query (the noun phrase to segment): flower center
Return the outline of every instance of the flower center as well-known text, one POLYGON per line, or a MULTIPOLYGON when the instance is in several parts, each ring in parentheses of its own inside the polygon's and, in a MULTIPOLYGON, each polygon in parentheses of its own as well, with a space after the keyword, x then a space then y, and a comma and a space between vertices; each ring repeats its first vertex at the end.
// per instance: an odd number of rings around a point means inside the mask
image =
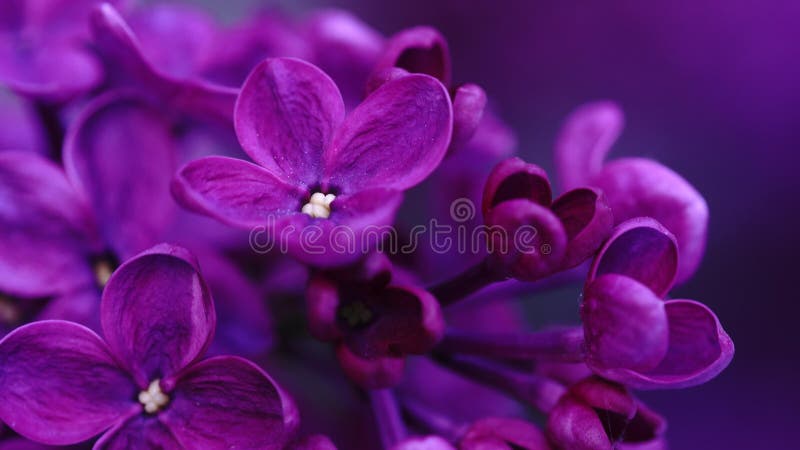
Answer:
POLYGON ((150 384, 146 390, 139 393, 138 398, 139 402, 143 405, 146 412, 150 414, 153 414, 159 411, 169 403, 169 397, 163 393, 160 387, 160 379, 155 379, 150 384))
POLYGON ((314 192, 311 196, 306 204, 302 207, 301 212, 310 216, 313 218, 329 218, 331 210, 330 206, 336 197, 334 194, 324 194, 320 192, 314 192))
POLYGON ((373 313, 362 301, 356 301, 345 305, 340 308, 339 314, 347 323, 351 328, 368 324, 373 318, 373 313))
POLYGON ((104 288, 108 282, 114 270, 113 266, 110 262, 105 259, 100 259, 94 263, 93 270, 98 287, 104 288))

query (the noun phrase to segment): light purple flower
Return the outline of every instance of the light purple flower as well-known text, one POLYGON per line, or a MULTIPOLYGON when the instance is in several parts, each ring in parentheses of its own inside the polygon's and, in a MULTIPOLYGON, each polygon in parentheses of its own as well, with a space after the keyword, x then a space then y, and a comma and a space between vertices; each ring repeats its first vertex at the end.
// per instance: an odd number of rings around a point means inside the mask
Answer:
POLYGON ((544 169, 517 158, 510 158, 497 165, 489 176, 484 189, 482 207, 485 221, 488 226, 499 228, 504 233, 492 234, 495 244, 490 259, 490 264, 518 279, 531 281, 539 279, 559 271, 575 267, 591 257, 611 231, 613 220, 602 191, 589 188, 579 188, 566 192, 553 201, 550 184, 544 169), (530 229, 530 238, 526 241, 520 241, 520 233, 530 229))
POLYGON ((20 327, 0 341, 0 387, 4 400, 0 406, 0 418, 21 435, 45 444, 72 444, 104 433, 94 448, 103 449, 159 447, 164 448, 250 448, 279 449, 291 438, 299 419, 293 403, 265 372, 249 361, 229 355, 201 360, 213 337, 216 319, 211 296, 193 257, 181 248, 161 245, 132 258, 112 275, 103 293, 101 314, 104 339, 83 326, 64 321, 43 321, 20 327))
POLYGON ((343 100, 332 80, 313 65, 294 59, 277 58, 267 60, 254 69, 243 87, 236 104, 235 123, 238 138, 244 150, 258 165, 230 158, 214 157, 200 159, 182 167, 173 183, 173 193, 184 206, 242 228, 265 227, 272 238, 286 245, 290 254, 307 263, 322 266, 343 265, 363 256, 362 233, 366 227, 390 224, 402 198, 402 191, 422 181, 441 161, 450 139, 452 113, 447 93, 438 81, 426 75, 411 75, 386 84, 374 92, 345 119, 343 100), (350 242, 356 244, 356 251, 335 248, 330 235, 337 228, 347 230, 350 242), (308 244, 307 228, 313 226, 317 233, 312 249, 308 244))
POLYGON ((623 114, 619 107, 611 102, 596 102, 581 106, 567 118, 556 143, 556 165, 563 188, 570 189, 580 186, 596 186, 605 193, 617 224, 629 219, 642 216, 652 217, 661 223, 677 237, 681 258, 676 282, 682 283, 692 276, 700 264, 705 248, 709 214, 708 207, 703 197, 694 187, 678 174, 657 162, 642 158, 624 158, 606 163, 604 159, 623 129, 623 114))
POLYGON ((678 271, 678 250, 675 238, 661 225, 652 218, 637 218, 624 222, 617 227, 594 260, 587 279, 581 311, 587 348, 587 363, 594 372, 606 378, 640 389, 687 387, 703 383, 717 376, 730 362, 734 353, 733 343, 712 311, 702 304, 693 300, 677 299, 662 300, 672 287, 678 271))
POLYGON ((546 430, 550 440, 557 449, 582 450, 632 450, 636 449, 665 450, 667 447, 664 435, 666 428, 665 420, 633 397, 625 387, 596 377, 590 377, 572 386, 549 413, 546 430))

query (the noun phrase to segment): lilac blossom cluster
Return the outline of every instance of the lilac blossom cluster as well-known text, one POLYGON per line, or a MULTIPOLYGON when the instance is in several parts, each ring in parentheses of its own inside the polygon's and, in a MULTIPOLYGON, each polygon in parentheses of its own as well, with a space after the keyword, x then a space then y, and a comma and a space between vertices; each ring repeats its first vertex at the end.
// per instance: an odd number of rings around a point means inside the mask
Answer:
POLYGON ((4 0, 0 6, 0 108, 4 119, 0 139, 0 450, 53 448, 136 449, 329 449, 446 450, 665 448, 665 419, 638 400, 631 390, 683 388, 704 383, 719 374, 733 358, 733 344, 712 311, 695 300, 671 298, 670 290, 691 278, 703 257, 709 211, 702 196, 682 177, 656 161, 641 158, 605 159, 624 125, 621 110, 610 101, 581 105, 566 120, 553 149, 561 194, 556 195, 543 168, 515 157, 516 140, 476 83, 454 84, 447 41, 435 28, 417 26, 386 37, 345 11, 323 10, 295 19, 264 11, 227 27, 188 5, 136 6, 120 0, 4 0), (489 244, 484 252, 435 251, 422 245, 412 255, 387 249, 369 227, 411 228, 415 216, 440 217, 472 230, 484 226, 489 244), (531 329, 514 299, 582 283, 578 325, 531 329), (308 252, 298 232, 312 227, 320 242, 342 228, 365 245, 347 252, 329 242, 321 251, 308 252), (287 239, 269 252, 253 252, 251 231, 287 239), (464 217, 449 214, 454 201, 467 199, 481 212, 464 217), (506 241, 529 229, 525 248, 506 241))

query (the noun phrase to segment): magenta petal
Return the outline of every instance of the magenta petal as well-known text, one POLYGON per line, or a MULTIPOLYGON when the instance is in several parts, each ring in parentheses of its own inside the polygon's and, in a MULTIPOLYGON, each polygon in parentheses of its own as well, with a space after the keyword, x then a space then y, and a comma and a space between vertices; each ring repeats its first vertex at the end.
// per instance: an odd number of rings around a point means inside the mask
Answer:
POLYGON ((300 60, 289 58, 272 58, 256 66, 245 81, 235 107, 235 126, 240 143, 247 154, 260 165, 294 183, 312 185, 320 179, 323 150, 328 146, 334 132, 344 118, 344 103, 336 85, 327 75, 315 66, 300 60))
POLYGON ((170 377, 204 353, 213 337, 216 319, 211 295, 197 268, 196 260, 184 249, 163 244, 151 249, 127 261, 114 272, 104 290, 101 302, 101 323, 106 340, 118 361, 128 368, 141 388, 146 388, 152 380, 170 377))
POLYGON ((155 417, 138 414, 119 424, 109 431, 94 445, 93 450, 119 450, 142 449, 175 450, 183 450, 187 449, 178 442, 168 428, 155 417))
POLYGON ((618 274, 632 278, 647 286, 659 297, 664 297, 673 285, 678 265, 678 248, 674 237, 657 221, 648 217, 640 217, 623 222, 615 228, 593 262, 587 278, 587 284, 596 277, 606 274, 618 274))
POLYGON ((605 192, 617 223, 639 216, 649 216, 659 221, 668 230, 675 235, 678 245, 680 257, 676 282, 680 283, 687 280, 697 269, 701 261, 705 250, 709 213, 708 206, 700 193, 682 177, 662 164, 651 160, 640 158, 625 158, 608 163, 594 180, 593 184, 605 192))
POLYGON ((23 436, 43 443, 61 445, 76 443, 95 436, 138 407, 134 400, 136 392, 135 386, 125 372, 118 367, 106 346, 96 334, 83 326, 63 321, 40 321, 19 328, 0 341, 0 390, 3 394, 3 400, 0 404, 0 419, 23 436))
POLYGON ((272 172, 249 162, 227 157, 213 156, 199 159, 189 163, 179 170, 172 183, 172 192, 176 199, 186 207, 232 225, 247 228, 266 225, 270 216, 274 219, 290 214, 299 213, 306 194, 299 188, 289 184, 275 176, 272 172))
POLYGON ((549 446, 543 433, 533 424, 524 420, 513 418, 506 418, 493 417, 480 420, 470 425, 460 443, 459 448, 465 450, 506 449, 537 450, 549 450, 549 446))
POLYGON ((612 232, 614 221, 611 210, 608 206, 605 196, 601 191, 588 188, 579 188, 564 193, 555 200, 551 208, 561 221, 567 234, 568 241, 566 254, 563 264, 564 269, 575 267, 591 257, 600 247, 612 232))
POLYGON ((176 150, 173 145, 170 124, 160 112, 133 96, 111 94, 93 102, 78 119, 70 130, 65 143, 64 157, 66 170, 75 185, 87 194, 95 210, 102 233, 117 255, 126 259, 157 243, 171 221, 174 204, 169 194, 169 183, 176 166, 176 150))
POLYGON ((412 73, 426 74, 436 78, 446 85, 450 85, 451 75, 451 64, 449 50, 446 40, 436 29, 425 26, 420 26, 401 31, 390 38, 382 55, 376 64, 375 72, 380 72, 391 67, 397 67, 412 73))
POLYGON ((247 449, 280 450, 293 436, 299 422, 298 413, 293 402, 281 388, 260 368, 247 360, 231 356, 220 356, 195 364, 180 374, 169 394, 171 400, 169 406, 159 417, 186 449, 225 449, 238 448, 247 449))
POLYGON ((611 274, 599 277, 590 282, 585 290, 581 311, 587 350, 587 364, 597 373, 607 378, 616 379, 607 375, 607 370, 619 369, 646 370, 656 367, 666 355, 669 342, 668 319, 664 309, 664 302, 646 286, 628 277, 611 274))
POLYGON ((487 102, 487 97, 485 92, 480 86, 473 84, 465 84, 457 88, 453 96, 453 113, 454 117, 453 134, 452 140, 450 148, 450 152, 456 151, 461 148, 469 142, 475 133, 482 119, 487 102))
POLYGON ((592 408, 568 395, 561 399, 555 407, 550 411, 547 421, 546 430, 550 441, 558 448, 574 450, 614 450, 612 444, 604 429, 597 412, 592 408))
POLYGON ((535 281, 560 269, 565 253, 567 241, 566 231, 558 218, 548 208, 524 199, 514 199, 502 202, 490 210, 485 219, 492 245, 490 259, 490 264, 497 270, 524 281, 535 281))
POLYGON ((602 168, 605 157, 624 127, 624 117, 622 111, 615 103, 608 101, 600 101, 583 105, 578 108, 568 117, 563 125, 556 143, 555 154, 556 166, 562 189, 567 190, 576 188, 587 184, 593 176, 599 172, 602 168))
POLYGON ((337 450, 337 448, 329 438, 323 435, 312 435, 310 436, 306 436, 297 440, 289 445, 287 450, 337 450))
POLYGON ((91 213, 84 200, 79 196, 62 171, 47 160, 30 152, 0 152, 0 290, 8 294, 32 297, 47 296, 92 283, 93 279, 88 260, 95 243, 91 213))
POLYGON ((408 189, 425 179, 440 163, 450 142, 452 127, 452 108, 447 90, 435 79, 425 75, 409 75, 386 83, 374 92, 349 115, 337 133, 324 155, 325 163, 325 181, 345 193, 371 188, 402 190, 408 189))
POLYGON ((381 389, 395 386, 401 381, 405 367, 405 358, 396 356, 386 356, 369 359, 363 358, 354 354, 346 345, 342 344, 337 346, 336 351, 336 355, 343 370, 348 377, 358 385, 366 389, 381 389))
POLYGON ((530 164, 517 157, 513 157, 505 160, 496 165, 488 177, 484 188, 482 206, 484 216, 488 214, 490 209, 505 201, 515 199, 526 199, 548 208, 552 201, 552 190, 546 172, 537 165, 530 164))
POLYGON ((728 366, 734 356, 734 344, 722 327, 714 313, 703 304, 690 300, 670 300, 664 303, 669 323, 669 347, 666 355, 658 366, 646 372, 621 374, 620 381, 639 389, 684 388, 704 383, 715 377, 728 366))

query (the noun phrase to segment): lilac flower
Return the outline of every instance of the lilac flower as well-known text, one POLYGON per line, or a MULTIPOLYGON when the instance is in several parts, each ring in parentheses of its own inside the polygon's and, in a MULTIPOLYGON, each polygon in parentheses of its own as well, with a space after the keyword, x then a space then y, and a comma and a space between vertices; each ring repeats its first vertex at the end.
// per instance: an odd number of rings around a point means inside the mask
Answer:
POLYGON ((39 118, 35 114, 35 110, 14 94, 0 88, 0 122, 4 124, 0 132, 0 151, 12 150, 29 151, 41 154, 47 154, 47 148, 39 118))
POLYGON ((442 159, 450 138, 452 114, 447 94, 439 82, 427 75, 410 75, 386 84, 372 94, 345 119, 342 98, 332 80, 314 66, 296 59, 277 58, 264 61, 250 74, 236 103, 235 126, 242 147, 258 165, 230 158, 214 157, 200 159, 182 167, 173 184, 173 193, 184 206, 242 228, 266 227, 270 236, 288 246, 289 253, 302 261, 319 266, 339 265, 355 261, 363 252, 337 248, 330 236, 337 226, 346 228, 351 243, 361 246, 362 233, 367 226, 381 226, 391 222, 402 197, 402 191, 422 181, 442 159), (311 225, 319 234, 310 247, 305 229, 311 225))
POLYGON ((23 436, 47 444, 68 444, 80 442, 104 432, 94 449, 159 447, 164 448, 249 448, 280 449, 291 437, 299 419, 293 403, 265 372, 249 361, 228 355, 200 360, 211 342, 216 320, 211 296, 192 256, 181 248, 161 245, 132 258, 112 275, 103 293, 100 317, 105 340, 86 327, 64 321, 42 321, 19 328, 0 341, 0 391, 5 399, 0 408, 0 418, 23 436))
POLYGON ((510 450, 514 449, 529 450, 548 450, 550 447, 543 433, 534 425, 524 420, 511 418, 485 418, 470 425, 459 444, 460 450, 478 450, 487 449, 510 450))
POLYGON ((603 193, 597 189, 581 188, 565 192, 553 202, 551 188, 545 172, 539 167, 516 158, 511 158, 497 165, 488 178, 484 191, 482 206, 486 225, 499 227, 507 232, 500 238, 510 240, 505 243, 506 253, 496 247, 492 263, 504 269, 516 278, 523 280, 535 280, 558 271, 575 267, 590 257, 597 249, 610 232, 613 220, 603 193), (537 247, 528 252, 513 247, 519 246, 519 241, 509 242, 522 226, 532 226, 535 234, 533 238, 537 247))
POLYGON ((379 388, 395 385, 403 370, 402 358, 407 354, 421 354, 431 349, 441 336, 444 326, 438 303, 429 293, 414 286, 392 283, 391 265, 383 255, 376 253, 354 268, 315 274, 310 280, 306 295, 308 305, 309 327, 313 335, 320 340, 336 342, 338 346, 337 353, 346 373, 370 388, 379 388))
POLYGON ((675 388, 692 386, 706 382, 720 373, 731 361, 734 351, 733 343, 712 311, 697 301, 680 299, 661 300, 672 287, 678 272, 678 248, 674 237, 655 220, 648 218, 636 218, 620 224, 595 258, 588 276, 581 310, 587 348, 587 363, 594 372, 606 378, 637 388, 675 388))
POLYGON ((101 66, 81 43, 86 36, 86 20, 89 10, 99 1, 95 0, 78 0, 67 2, 60 0, 37 1, 33 0, 6 0, 0 7, 0 83, 23 95, 40 100, 55 102, 63 102, 89 90, 99 82, 102 76, 101 66))
POLYGON ((664 436, 666 421, 633 397, 624 386, 609 382, 596 377, 592 377, 573 385, 549 413, 547 424, 547 435, 557 449, 584 450, 629 450, 645 448, 655 450, 667 448, 664 436))
POLYGON ((176 11, 170 9, 184 7, 164 7, 152 15, 140 14, 137 19, 139 28, 148 33, 149 40, 143 41, 150 47, 144 47, 128 24, 110 4, 105 3, 93 9, 90 18, 93 42, 106 67, 106 81, 110 86, 136 90, 141 95, 166 105, 183 115, 203 119, 211 118, 230 123, 237 90, 217 85, 199 78, 200 64, 205 47, 192 45, 197 41, 176 41, 170 37, 171 49, 166 52, 162 42, 153 39, 154 28, 161 34, 172 36, 191 36, 197 39, 197 29, 204 35, 212 33, 204 16, 196 14, 187 15, 183 9, 176 11), (169 21, 161 20, 165 14, 169 21))
POLYGON ((657 220, 676 236, 681 257, 677 278, 678 283, 685 282, 697 270, 705 249, 709 214, 707 205, 701 194, 682 177, 668 168, 652 160, 641 158, 624 158, 608 163, 603 161, 622 130, 624 118, 618 106, 610 102, 597 102, 584 105, 576 110, 567 119, 561 131, 556 146, 556 164, 561 182, 565 190, 581 186, 596 186, 605 193, 617 224, 634 217, 647 216, 657 220))
POLYGON ((452 74, 450 54, 446 39, 435 28, 420 26, 401 31, 390 38, 386 44, 381 55, 377 61, 367 85, 370 92, 387 81, 411 73, 427 74, 440 80, 450 91, 453 104, 453 136, 448 154, 464 147, 474 134, 481 121, 487 102, 486 94, 480 86, 469 83, 453 87, 451 83, 452 74))

